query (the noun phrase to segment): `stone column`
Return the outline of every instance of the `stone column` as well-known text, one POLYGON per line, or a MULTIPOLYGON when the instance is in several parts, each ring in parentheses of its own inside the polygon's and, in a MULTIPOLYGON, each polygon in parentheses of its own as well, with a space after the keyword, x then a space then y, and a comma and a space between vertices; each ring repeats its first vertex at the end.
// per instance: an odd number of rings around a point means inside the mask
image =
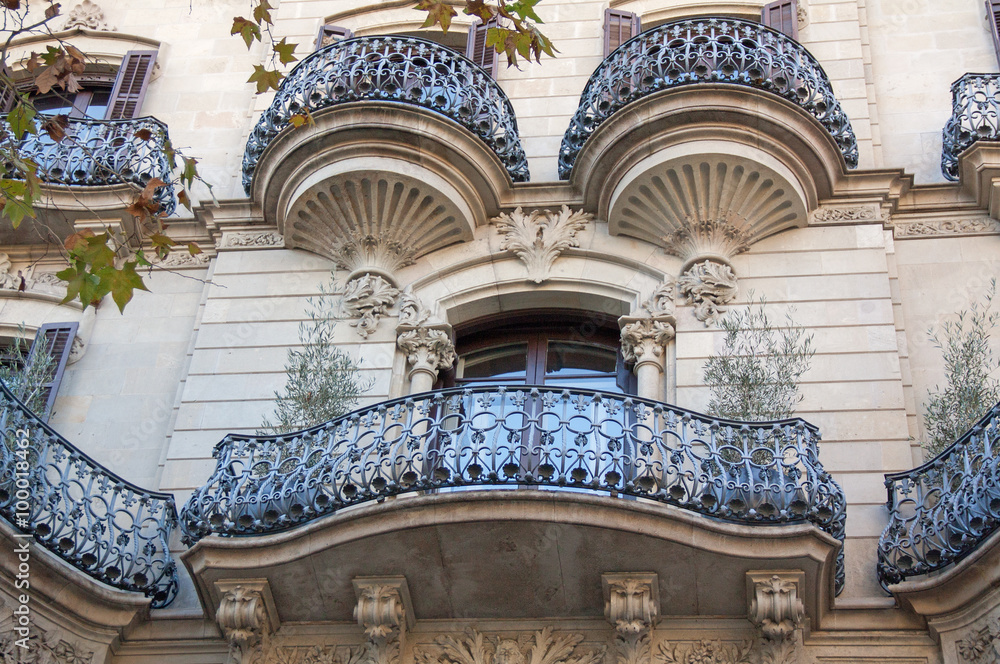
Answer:
POLYGON ((664 318, 646 318, 620 317, 622 350, 625 361, 629 363, 635 363, 634 371, 637 377, 637 396, 654 400, 662 400, 662 378, 665 367, 666 345, 675 337, 675 330, 671 320, 664 318))
POLYGON ((431 391, 440 370, 448 368, 455 362, 456 354, 448 332, 443 329, 422 326, 400 332, 397 338, 397 345, 406 355, 410 368, 407 376, 410 383, 410 394, 431 391))

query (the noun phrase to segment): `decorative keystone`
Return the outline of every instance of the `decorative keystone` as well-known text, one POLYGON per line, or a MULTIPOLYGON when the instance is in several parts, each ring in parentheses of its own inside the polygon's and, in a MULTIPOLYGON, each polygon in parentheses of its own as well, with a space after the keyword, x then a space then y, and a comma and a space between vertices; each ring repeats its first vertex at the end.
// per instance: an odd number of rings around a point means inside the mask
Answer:
POLYGON ((748 618, 759 629, 766 640, 775 641, 782 641, 790 639, 803 622, 805 615, 804 605, 798 595, 799 589, 804 585, 804 573, 800 571, 750 571, 746 574, 749 605, 748 618))
POLYGON ((216 581, 215 586, 222 597, 216 615, 216 620, 230 645, 229 660, 232 664, 248 664, 263 651, 264 642, 279 626, 276 608, 266 579, 216 581))
POLYGON ((504 213, 491 220, 501 235, 500 249, 514 254, 526 265, 528 273, 528 279, 537 284, 546 280, 554 262, 562 252, 569 248, 580 246, 575 235, 583 230, 592 218, 591 214, 580 211, 573 211, 564 204, 558 214, 547 210, 536 210, 526 215, 519 206, 511 215, 504 213))

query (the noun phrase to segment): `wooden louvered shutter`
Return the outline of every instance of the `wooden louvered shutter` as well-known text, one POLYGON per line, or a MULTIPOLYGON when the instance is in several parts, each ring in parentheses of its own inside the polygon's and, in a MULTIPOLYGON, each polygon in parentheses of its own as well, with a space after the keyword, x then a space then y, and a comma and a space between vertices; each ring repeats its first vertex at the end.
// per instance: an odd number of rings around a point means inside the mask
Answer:
POLYGON ((315 51, 319 49, 341 40, 352 38, 354 35, 350 29, 344 27, 332 25, 325 25, 321 27, 316 40, 315 51))
POLYGON ((27 363, 31 363, 41 348, 47 348, 53 360, 53 367, 49 375, 49 379, 43 385, 43 396, 46 404, 44 413, 36 413, 40 418, 47 421, 52 409, 78 327, 78 322, 69 323, 54 323, 44 324, 39 330, 32 344, 27 363))
POLYGON ((640 18, 637 14, 621 10, 607 9, 605 13, 604 34, 604 57, 608 55, 625 42, 640 33, 641 29, 640 18))
POLYGON ((496 50, 492 47, 487 47, 487 30, 496 27, 495 20, 484 24, 479 20, 469 28, 466 56, 495 78, 497 73, 498 60, 496 50))
POLYGON ((124 58, 116 79, 109 103, 105 119, 129 119, 138 117, 155 62, 157 51, 129 51, 124 58))
POLYGON ((778 31, 794 39, 798 39, 798 21, 796 0, 779 0, 766 5, 762 8, 761 23, 778 31))
POLYGON ((17 94, 13 79, 12 72, 8 67, 4 66, 0 72, 0 113, 7 113, 13 109, 15 100, 17 94))
POLYGON ((987 19, 991 28, 992 38, 995 50, 998 60, 998 64, 1000 64, 1000 0, 986 0, 987 19))

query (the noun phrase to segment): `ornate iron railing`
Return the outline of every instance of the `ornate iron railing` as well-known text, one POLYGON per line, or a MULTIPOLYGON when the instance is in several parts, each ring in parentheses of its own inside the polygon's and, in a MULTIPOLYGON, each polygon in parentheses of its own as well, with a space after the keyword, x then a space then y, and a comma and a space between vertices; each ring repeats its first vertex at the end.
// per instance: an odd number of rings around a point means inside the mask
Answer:
MULTIPOLYGON (((43 132, 37 134, 25 134, 18 146, 20 156, 31 159, 38 165, 40 178, 47 183, 75 186, 99 186, 123 184, 134 184, 142 189, 153 177, 169 184, 156 190, 156 199, 165 214, 172 214, 177 206, 171 179, 171 168, 166 155, 165 146, 169 139, 166 125, 151 116, 137 119, 108 121, 85 119, 71 119, 66 129, 66 137, 57 143, 43 132)), ((5 119, 0 119, 0 132, 5 135, 11 130, 5 119)))
POLYGON ((653 401, 595 391, 526 386, 454 389, 420 394, 361 409, 310 430, 270 437, 229 435, 215 447, 216 469, 207 483, 194 494, 181 512, 181 526, 188 543, 209 535, 254 535, 279 531, 332 513, 343 507, 407 492, 454 487, 497 485, 566 487, 637 496, 739 523, 811 522, 843 541, 846 503, 841 489, 819 463, 817 429, 799 419, 768 423, 742 423, 713 419, 653 401))
POLYGON ((878 576, 883 587, 944 568, 971 553, 1000 526, 1000 403, 955 443, 936 457, 911 471, 887 475, 889 522, 880 538, 878 549, 878 576))
POLYGON ((959 180, 958 163, 959 154, 979 140, 1000 141, 1000 74, 981 74, 969 73, 956 80, 951 87, 953 102, 952 114, 942 132, 943 145, 942 152, 942 172, 949 181, 959 180))
POLYGON ((243 186, 248 195, 257 163, 269 143, 286 127, 294 116, 349 102, 372 100, 405 103, 427 108, 453 120, 480 138, 497 155, 514 182, 528 181, 529 177, 527 162, 519 137, 515 114, 507 97, 489 74, 462 55, 436 43, 413 37, 379 36, 342 40, 313 53, 294 68, 284 80, 272 103, 259 120, 248 140, 243 163, 243 186))
POLYGON ((582 93, 578 109, 564 136, 559 155, 559 176, 568 180, 580 150, 599 125, 629 104, 657 92, 691 84, 731 84, 749 87, 773 93, 799 106, 819 121, 836 141, 848 166, 855 169, 858 162, 857 142, 849 119, 843 111, 820 64, 802 45, 781 33, 753 22, 729 18, 704 18, 672 22, 642 33, 623 44, 606 58, 591 76, 582 93))
POLYGON ((176 595, 178 587, 176 568, 168 548, 169 535, 176 522, 176 511, 172 496, 138 488, 99 465, 46 425, 0 382, 0 516, 60 558, 93 578, 119 589, 140 592, 152 598, 152 606, 158 608, 169 604, 176 595))

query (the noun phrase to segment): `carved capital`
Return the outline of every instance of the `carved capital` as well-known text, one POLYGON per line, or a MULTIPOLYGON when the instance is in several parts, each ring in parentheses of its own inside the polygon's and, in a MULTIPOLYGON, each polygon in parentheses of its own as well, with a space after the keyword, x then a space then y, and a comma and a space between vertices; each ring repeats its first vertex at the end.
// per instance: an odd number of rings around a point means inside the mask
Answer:
POLYGON ((665 346, 675 337, 675 330, 672 319, 620 317, 619 322, 621 329, 621 340, 623 357, 627 363, 634 363, 638 366, 647 363, 654 363, 662 368, 665 346))
POLYGON ((750 620, 760 631, 765 640, 779 641, 788 640, 801 625, 805 616, 804 606, 798 593, 804 582, 804 574, 800 571, 751 571, 746 574, 749 606, 748 616, 750 620))
POLYGON ((695 308, 694 313, 696 318, 707 326, 717 325, 724 306, 735 298, 738 292, 738 284, 736 276, 730 266, 710 260, 692 264, 676 281, 679 294, 691 302, 695 308))
POLYGON ((436 377, 440 370, 450 367, 456 360, 455 349, 449 335, 445 330, 426 327, 419 327, 399 333, 396 344, 406 354, 408 362, 411 366, 410 377, 415 373, 423 372, 429 373, 436 377))
POLYGON ((216 620, 230 645, 230 661, 234 664, 248 664, 254 660, 253 652, 261 650, 264 640, 278 628, 278 618, 267 580, 263 579, 217 581, 215 585, 221 595, 219 607, 216 613, 216 620))
POLYGON ((347 282, 341 302, 341 308, 344 315, 352 320, 349 324, 355 328, 361 337, 366 338, 376 330, 381 319, 395 303, 401 292, 382 276, 375 274, 366 274, 352 278, 347 282))
POLYGON ((353 616, 364 630, 367 640, 366 653, 364 660, 366 664, 397 664, 407 629, 413 622, 413 614, 405 577, 360 577, 353 580, 357 601, 353 616))
POLYGON ((558 214, 547 210, 536 210, 526 215, 519 206, 512 214, 503 213, 490 221, 496 226, 501 238, 500 249, 516 255, 527 267, 528 279, 537 284, 547 280, 552 265, 561 253, 571 247, 579 246, 576 236, 592 218, 591 214, 580 211, 572 211, 564 204, 558 214))

